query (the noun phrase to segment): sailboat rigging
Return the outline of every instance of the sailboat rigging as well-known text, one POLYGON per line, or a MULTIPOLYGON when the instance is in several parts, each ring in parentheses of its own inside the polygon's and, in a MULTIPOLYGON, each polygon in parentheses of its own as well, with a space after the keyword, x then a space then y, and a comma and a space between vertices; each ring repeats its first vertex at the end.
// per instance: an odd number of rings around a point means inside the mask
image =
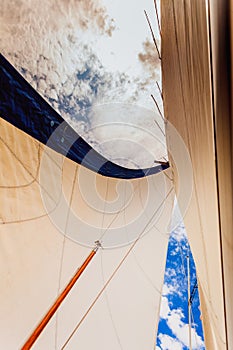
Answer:
MULTIPOLYGON (((233 233, 232 108, 232 78, 229 73, 232 65, 231 35, 233 31, 231 1, 181 1, 167 0, 161 2, 161 22, 155 0, 155 9, 161 40, 160 51, 147 12, 145 14, 162 68, 162 87, 156 82, 164 107, 164 115, 152 94, 165 130, 156 122, 156 130, 161 137, 165 136, 168 157, 154 157, 151 166, 129 168, 118 164, 101 154, 78 134, 22 76, 4 56, 0 54, 0 123, 1 127, 0 146, 1 153, 0 186, 1 211, 0 216, 0 270, 2 282, 0 288, 1 313, 0 324, 0 347, 8 350, 23 349, 84 349, 138 350, 155 348, 169 231, 180 221, 177 208, 184 219, 191 248, 196 262, 206 350, 229 350, 233 348, 233 301, 231 296, 233 283, 233 233), (174 204, 175 193, 178 205, 174 204)), ((189 345, 192 350, 192 303, 198 283, 190 290, 189 256, 187 260, 188 288, 189 345)), ((69 33, 67 40, 74 40, 69 33)), ((101 108, 108 110, 104 103, 101 108)))

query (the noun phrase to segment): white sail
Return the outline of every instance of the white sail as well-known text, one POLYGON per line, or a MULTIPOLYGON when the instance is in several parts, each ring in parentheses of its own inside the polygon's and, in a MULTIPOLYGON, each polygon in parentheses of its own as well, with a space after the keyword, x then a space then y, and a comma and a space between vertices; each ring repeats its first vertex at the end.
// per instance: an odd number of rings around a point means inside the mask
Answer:
POLYGON ((118 180, 101 176, 61 156, 1 118, 1 169, 0 173, 1 231, 1 275, 0 298, 1 307, 0 330, 0 347, 11 350, 19 349, 30 335, 56 298, 95 245, 95 240, 100 239, 103 247, 97 253, 72 291, 32 348, 46 350, 66 348, 71 349, 144 349, 153 348, 156 336, 169 230, 169 219, 173 202, 173 194, 170 170, 145 178, 134 180, 118 180), (62 196, 57 196, 61 187, 64 198, 68 205, 63 207, 62 196), (94 187, 90 180, 95 182, 96 189, 93 193, 94 202, 90 203, 92 191, 94 187), (100 195, 101 205, 95 206, 96 195, 100 195), (73 337, 68 338, 74 330, 73 337))
MULTIPOLYGON (((229 29, 227 24, 229 20, 229 1, 183 1, 167 0, 161 2, 162 18, 162 55, 163 89, 165 112, 166 117, 177 129, 184 140, 190 155, 193 169, 194 187, 189 208, 184 218, 185 224, 196 265, 199 284, 201 307, 206 349, 233 349, 232 288, 232 274, 233 262, 232 255, 232 165, 231 132, 230 95, 229 56, 230 52, 229 29)), ((179 187, 179 174, 176 170, 174 174, 176 187, 179 187)), ((173 141, 168 138, 168 143, 173 141)), ((178 205, 183 205, 181 200, 178 205)))

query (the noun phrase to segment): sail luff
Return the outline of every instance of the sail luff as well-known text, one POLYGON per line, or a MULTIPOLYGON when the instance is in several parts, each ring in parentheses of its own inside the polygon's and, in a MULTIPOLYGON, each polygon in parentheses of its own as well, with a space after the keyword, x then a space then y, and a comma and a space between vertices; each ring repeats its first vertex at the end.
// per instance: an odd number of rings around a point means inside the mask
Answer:
MULTIPOLYGON (((205 338, 206 349, 232 349, 232 300, 230 296, 232 291, 232 270, 233 266, 232 235, 232 148, 232 121, 230 103, 229 51, 230 47, 229 34, 229 1, 183 1, 167 0, 161 2, 162 18, 162 57, 163 91, 165 114, 168 119, 176 128, 185 142, 191 158, 193 170, 194 187, 189 206, 184 220, 196 265, 200 290, 200 297, 205 338)), ((179 191, 179 175, 174 166, 174 162, 170 159, 174 172, 174 177, 177 194, 179 191)))

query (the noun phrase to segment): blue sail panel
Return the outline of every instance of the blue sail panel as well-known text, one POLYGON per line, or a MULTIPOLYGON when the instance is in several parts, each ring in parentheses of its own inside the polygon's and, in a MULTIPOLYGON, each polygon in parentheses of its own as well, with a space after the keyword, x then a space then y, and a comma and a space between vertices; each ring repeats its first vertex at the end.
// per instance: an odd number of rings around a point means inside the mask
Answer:
POLYGON ((4 57, 0 53, 0 116, 13 125, 34 138, 77 163, 81 164, 91 170, 104 176, 125 179, 139 178, 160 172, 168 168, 170 164, 166 163, 151 168, 141 169, 129 169, 118 165, 108 160, 96 151, 81 137, 77 133, 36 91, 4 57))

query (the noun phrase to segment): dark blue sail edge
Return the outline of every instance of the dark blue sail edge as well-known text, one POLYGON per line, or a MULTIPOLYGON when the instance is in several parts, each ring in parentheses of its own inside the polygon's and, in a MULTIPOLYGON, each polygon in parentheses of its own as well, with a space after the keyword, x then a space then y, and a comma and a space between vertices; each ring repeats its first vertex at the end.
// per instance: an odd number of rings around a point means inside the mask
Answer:
POLYGON ((128 169, 109 161, 97 152, 85 141, 77 134, 74 130, 36 91, 6 59, 0 53, 0 117, 44 144, 48 144, 49 139, 49 147, 77 163, 81 164, 91 170, 104 176, 125 179, 139 178, 161 172, 169 167, 168 163, 162 164, 151 168, 143 169, 128 169), (50 136, 57 135, 54 137, 50 136))

